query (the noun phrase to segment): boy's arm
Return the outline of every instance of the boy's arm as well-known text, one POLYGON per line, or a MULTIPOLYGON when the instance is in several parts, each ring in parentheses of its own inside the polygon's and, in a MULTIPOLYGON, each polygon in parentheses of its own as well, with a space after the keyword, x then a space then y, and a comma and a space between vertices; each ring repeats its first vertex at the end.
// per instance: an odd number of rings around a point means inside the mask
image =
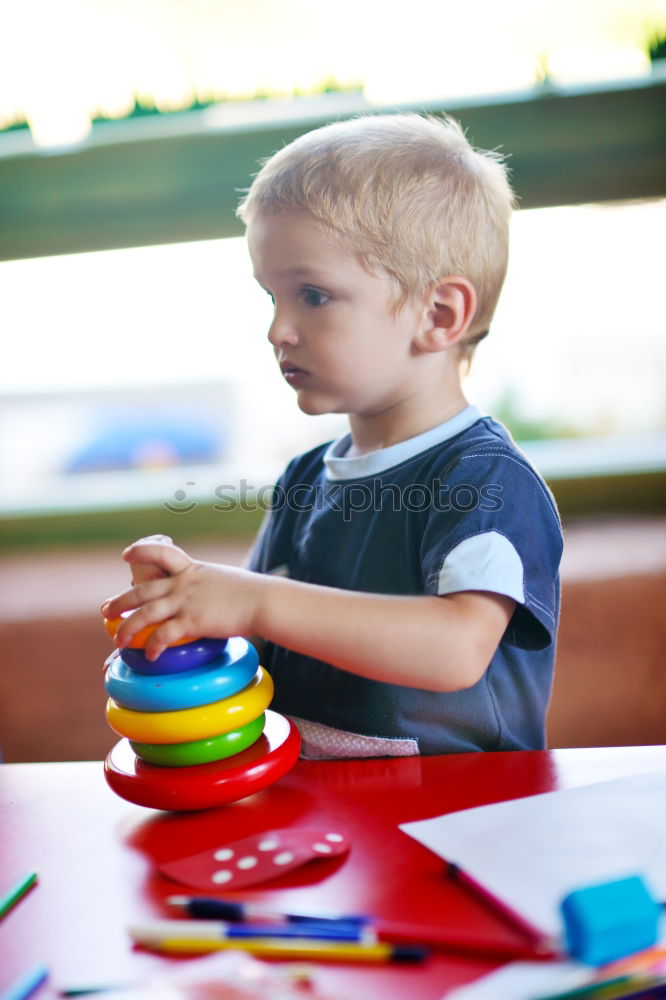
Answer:
POLYGON ((482 592, 464 592, 442 597, 380 595, 335 589, 219 565, 196 562, 176 547, 143 542, 130 547, 123 555, 133 565, 146 562, 159 566, 170 575, 140 584, 104 604, 102 610, 106 617, 115 617, 123 611, 138 608, 120 628, 116 639, 121 647, 143 626, 164 621, 148 642, 145 653, 152 659, 168 645, 188 636, 262 635, 265 639, 370 679, 438 691, 453 691, 472 686, 482 677, 510 619, 516 602, 501 595, 482 592))
POLYGON ((369 679, 437 691, 456 691, 474 685, 485 672, 510 620, 515 604, 512 599, 491 593, 465 592, 443 596, 402 596, 370 594, 316 586, 282 578, 262 577, 264 584, 260 602, 259 632, 273 642, 369 679))
MULTIPOLYGON (((260 663, 263 662, 263 655, 266 642, 265 638, 255 633, 244 636, 255 648, 259 657, 260 663)), ((247 553, 241 565, 245 569, 249 570, 254 549, 265 527, 268 517, 268 512, 266 512, 263 521, 256 538, 254 544, 247 553)))

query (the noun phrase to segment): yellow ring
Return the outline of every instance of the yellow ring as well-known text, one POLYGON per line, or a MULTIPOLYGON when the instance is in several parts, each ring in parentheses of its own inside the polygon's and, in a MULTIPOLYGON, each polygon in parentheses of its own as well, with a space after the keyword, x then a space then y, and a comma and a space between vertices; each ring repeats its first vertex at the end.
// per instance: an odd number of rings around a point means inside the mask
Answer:
POLYGON ((142 743, 169 744, 202 739, 237 729, 256 718, 266 710, 273 696, 273 678, 260 666, 253 680, 242 691, 214 703, 187 709, 159 712, 142 712, 121 707, 114 699, 108 698, 106 709, 106 721, 117 734, 142 743))
MULTIPOLYGON (((161 622, 146 626, 135 634, 132 638, 129 644, 129 648, 136 649, 144 649, 148 640, 155 630, 161 626, 165 622, 161 622)), ((104 619, 104 627, 111 638, 115 639, 116 633, 126 619, 128 613, 112 619, 104 619)), ((183 645, 192 642, 192 638, 186 637, 171 643, 170 646, 174 646, 183 645)))

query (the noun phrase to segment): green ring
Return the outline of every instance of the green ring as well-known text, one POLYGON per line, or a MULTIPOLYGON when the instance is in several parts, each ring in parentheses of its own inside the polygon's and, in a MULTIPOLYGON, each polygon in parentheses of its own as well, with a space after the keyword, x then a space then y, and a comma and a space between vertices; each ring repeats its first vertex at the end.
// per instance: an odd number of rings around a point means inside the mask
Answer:
POLYGON ((155 744, 130 741, 130 745, 138 757, 146 762, 160 766, 176 767, 196 765, 213 762, 227 758, 239 753, 253 744, 262 735, 265 723, 265 714, 263 713, 237 730, 198 740, 171 744, 155 744))

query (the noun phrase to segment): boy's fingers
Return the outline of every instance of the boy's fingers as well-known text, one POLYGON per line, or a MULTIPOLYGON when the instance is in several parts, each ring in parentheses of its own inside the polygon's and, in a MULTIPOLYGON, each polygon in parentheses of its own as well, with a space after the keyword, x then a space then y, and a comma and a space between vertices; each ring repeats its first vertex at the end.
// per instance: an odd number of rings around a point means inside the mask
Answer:
POLYGON ((122 611, 130 608, 135 605, 128 604, 124 599, 126 594, 114 595, 106 599, 100 606, 100 611, 103 617, 109 619, 117 617, 122 611))
POLYGON ((135 635, 147 627, 157 625, 161 627, 161 623, 167 623, 171 615, 175 613, 175 607, 168 597, 153 599, 149 604, 144 604, 125 618, 116 633, 115 640, 120 648, 128 646, 135 635))
POLYGON ((167 647, 187 637, 186 632, 176 617, 166 621, 155 630, 146 643, 144 651, 147 659, 151 661, 155 660, 167 647))
MULTIPOLYGON (((165 576, 168 572, 158 566, 148 563, 139 563, 135 561, 132 567, 132 583, 135 585, 165 576)), ((153 534, 155 535, 145 536, 133 544, 137 545, 154 544, 173 545, 173 541, 169 536, 162 534, 153 534)))
POLYGON ((101 606, 101 612, 104 617, 110 619, 119 617, 124 611, 132 611, 146 605, 148 603, 152 604, 170 594, 172 584, 167 575, 135 586, 128 590, 107 599, 101 606))
POLYGON ((171 537, 163 534, 152 534, 154 535, 144 536, 136 540, 124 549, 127 551, 136 546, 151 545, 156 544, 160 545, 178 547, 175 546, 171 537))
POLYGON ((136 545, 150 543, 155 543, 169 545, 173 545, 173 541, 171 537, 161 533, 158 533, 144 536, 132 543, 132 545, 136 545))
POLYGON ((153 580, 162 578, 168 575, 167 572, 154 564, 133 562, 132 567, 132 584, 135 586, 153 580))
POLYGON ((182 549, 172 545, 166 545, 149 541, 142 541, 133 544, 123 552, 123 558, 132 565, 139 564, 151 564, 153 568, 157 568, 167 575, 174 575, 186 570, 193 562, 182 549))

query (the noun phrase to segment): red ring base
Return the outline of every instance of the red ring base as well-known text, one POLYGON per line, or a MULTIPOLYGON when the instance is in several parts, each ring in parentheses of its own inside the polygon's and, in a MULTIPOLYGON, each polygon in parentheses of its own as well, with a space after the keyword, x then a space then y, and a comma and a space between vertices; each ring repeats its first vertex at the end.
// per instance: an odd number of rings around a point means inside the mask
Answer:
POLYGON ((185 767, 163 767, 147 763, 135 755, 127 739, 121 739, 107 755, 104 767, 106 781, 113 791, 121 797, 138 805, 157 809, 181 811, 215 808, 244 798, 270 785, 286 774, 298 760, 300 749, 300 735, 294 724, 278 713, 267 709, 264 732, 254 744, 238 754, 220 761, 185 767))

